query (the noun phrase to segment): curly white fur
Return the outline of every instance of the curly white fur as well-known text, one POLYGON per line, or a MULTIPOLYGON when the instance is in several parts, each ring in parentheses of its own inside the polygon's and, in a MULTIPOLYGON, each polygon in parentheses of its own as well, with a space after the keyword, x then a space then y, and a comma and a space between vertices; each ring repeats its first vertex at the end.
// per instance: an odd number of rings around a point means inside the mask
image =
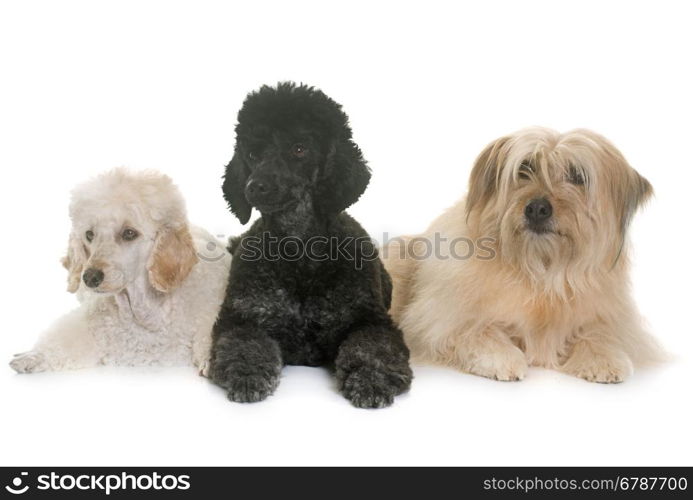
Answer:
POLYGON ((69 271, 68 290, 76 293, 81 306, 59 319, 41 338, 31 351, 15 356, 10 365, 19 373, 83 368, 102 364, 135 366, 140 365, 194 365, 206 376, 211 344, 211 332, 226 289, 231 257, 222 244, 204 230, 188 225, 183 197, 169 178, 156 172, 132 172, 119 168, 103 174, 75 188, 70 207, 72 225, 68 253, 62 262, 69 271), (98 286, 90 288, 84 283, 83 274, 88 268, 103 271, 103 280, 98 286), (124 237, 126 228, 138 235, 132 241, 124 237))

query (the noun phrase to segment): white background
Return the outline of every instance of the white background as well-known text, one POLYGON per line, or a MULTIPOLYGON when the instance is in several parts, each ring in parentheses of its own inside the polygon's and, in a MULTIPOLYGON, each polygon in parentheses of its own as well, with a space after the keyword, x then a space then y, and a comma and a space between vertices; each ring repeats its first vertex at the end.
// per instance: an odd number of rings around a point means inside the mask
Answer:
POLYGON ((693 182, 691 151, 693 104, 691 12, 685 2, 468 2, 308 2, 295 0, 279 2, 5 1, 0 6, 0 198, 2 218, 2 334, 0 338, 0 465, 109 464, 113 465, 350 464, 583 465, 692 464, 691 205, 693 182), (187 199, 190 219, 218 234, 239 234, 243 229, 224 206, 219 179, 233 152, 235 115, 248 90, 286 78, 316 85, 345 106, 358 141, 373 169, 373 179, 364 197, 350 211, 376 237, 419 231, 463 194, 473 159, 486 144, 500 135, 534 124, 565 130, 585 126, 607 135, 656 189, 656 198, 633 223, 634 294, 653 331, 677 360, 637 375, 622 385, 595 385, 547 370, 532 369, 523 383, 500 383, 440 368, 416 367, 413 389, 388 410, 355 410, 336 392, 329 374, 319 369, 287 368, 277 393, 263 404, 245 405, 229 403, 222 392, 189 369, 101 369, 57 374, 15 375, 6 364, 14 353, 28 349, 45 326, 77 303, 65 290, 66 276, 58 261, 66 248, 68 192, 73 185, 114 165, 158 169, 174 177, 187 199))

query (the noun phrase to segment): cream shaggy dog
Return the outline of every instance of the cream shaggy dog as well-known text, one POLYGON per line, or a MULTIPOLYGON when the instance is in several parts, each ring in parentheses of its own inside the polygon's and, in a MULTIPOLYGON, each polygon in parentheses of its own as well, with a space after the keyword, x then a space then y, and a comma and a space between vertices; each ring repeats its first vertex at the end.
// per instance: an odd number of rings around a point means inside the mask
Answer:
POLYGON ((224 296, 231 258, 225 247, 204 230, 188 226, 183 198, 169 177, 153 172, 132 173, 124 169, 114 169, 79 186, 73 191, 70 209, 72 225, 67 256, 62 261, 68 272, 68 291, 77 293, 81 306, 59 319, 43 336, 31 351, 15 356, 10 365, 19 373, 83 368, 98 365, 193 365, 206 375, 210 353, 212 327, 224 296))
POLYGON ((608 140, 588 130, 576 130, 563 134, 537 127, 498 139, 483 150, 472 169, 468 196, 436 219, 422 237, 393 240, 382 254, 395 285, 391 311, 416 358, 449 365, 467 372, 500 380, 522 380, 530 365, 549 367, 595 382, 611 383, 623 381, 637 365, 661 358, 660 351, 654 340, 645 332, 629 291, 627 229, 635 209, 651 196, 652 186, 628 164, 620 152, 608 140))

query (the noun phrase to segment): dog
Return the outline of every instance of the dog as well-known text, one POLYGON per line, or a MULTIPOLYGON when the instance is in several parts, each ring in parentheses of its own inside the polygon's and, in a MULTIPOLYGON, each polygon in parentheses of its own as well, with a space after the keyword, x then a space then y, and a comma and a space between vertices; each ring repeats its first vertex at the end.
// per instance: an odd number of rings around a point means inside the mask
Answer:
POLYGON ((544 128, 533 128, 502 137, 486 147, 474 163, 467 197, 438 217, 422 237, 390 241, 383 256, 395 284, 391 312, 415 358, 454 367, 473 374, 505 381, 524 379, 529 365, 552 368, 593 382, 618 383, 630 375, 634 366, 661 359, 660 347, 644 329, 636 307, 629 294, 627 230, 635 210, 652 196, 652 185, 628 164, 621 153, 605 138, 589 130, 576 130, 563 134, 544 128), (430 255, 434 239, 442 243, 437 256, 430 255))
POLYGON ((103 365, 193 365, 204 375, 208 372, 212 330, 226 289, 231 257, 222 244, 204 230, 188 225, 183 197, 169 177, 153 172, 131 172, 121 168, 102 174, 73 189, 70 207, 71 229, 68 252, 62 263, 68 271, 68 291, 77 294, 80 306, 57 321, 29 352, 17 355, 10 363, 13 369, 20 373, 75 369, 103 365))
POLYGON ((235 244, 228 291, 215 326, 210 376, 236 402, 262 401, 276 389, 283 365, 333 366, 340 391, 357 408, 378 408, 390 405, 395 397, 408 389, 412 378, 408 351, 401 331, 395 327, 387 311, 391 296, 391 282, 366 231, 343 211, 359 199, 370 181, 370 172, 358 146, 353 141, 348 119, 337 103, 315 88, 288 82, 264 87, 248 95, 238 115, 235 151, 224 175, 223 192, 231 210, 243 224, 248 222, 254 206, 262 215, 235 244), (304 248, 304 252, 272 256, 272 240, 304 248))

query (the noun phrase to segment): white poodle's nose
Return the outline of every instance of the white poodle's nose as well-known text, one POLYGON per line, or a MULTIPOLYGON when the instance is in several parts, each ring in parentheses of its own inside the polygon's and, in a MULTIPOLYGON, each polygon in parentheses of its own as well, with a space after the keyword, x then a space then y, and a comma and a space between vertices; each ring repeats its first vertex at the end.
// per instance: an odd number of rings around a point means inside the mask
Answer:
POLYGON ((88 268, 83 274, 82 278, 87 287, 91 288, 95 288, 99 286, 103 282, 104 278, 104 274, 102 270, 94 268, 88 268))

